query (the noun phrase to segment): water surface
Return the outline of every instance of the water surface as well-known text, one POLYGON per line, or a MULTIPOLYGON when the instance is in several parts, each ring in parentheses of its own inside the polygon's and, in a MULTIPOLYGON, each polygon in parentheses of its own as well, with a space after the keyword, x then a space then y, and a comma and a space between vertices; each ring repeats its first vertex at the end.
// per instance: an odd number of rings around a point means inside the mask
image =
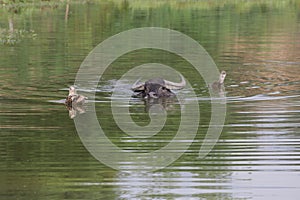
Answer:
MULTIPOLYGON (((7 43, 2 40, 0 54, 0 125, 1 129, 0 138, 0 199, 215 199, 298 199, 300 188, 300 139, 299 135, 300 117, 300 54, 300 5, 298 1, 263 3, 233 4, 229 2, 210 5, 192 2, 147 4, 131 1, 120 3, 113 1, 100 3, 69 4, 69 17, 65 18, 67 4, 48 6, 21 7, 17 13, 2 7, 0 19, 0 30, 20 30, 24 30, 24 36, 16 36, 18 41, 7 43), (201 113, 200 126, 191 146, 179 159, 164 169, 154 172, 134 171, 136 162, 121 163, 126 170, 117 171, 96 160, 86 149, 78 136, 73 120, 69 118, 69 112, 62 103, 68 92, 68 86, 72 85, 80 65, 89 52, 102 41, 115 34, 131 29, 146 26, 155 26, 173 29, 186 34, 200 43, 213 58, 220 70, 227 70, 225 85, 227 106, 226 121, 220 138, 210 153, 203 159, 198 159, 198 153, 208 128, 211 115, 211 105, 208 90, 203 80, 185 60, 171 53, 153 49, 134 51, 122 56, 109 67, 96 88, 79 88, 81 92, 89 93, 96 90, 95 102, 98 119, 105 130, 108 137, 117 145, 128 151, 147 151, 160 149, 176 135, 180 118, 180 106, 174 102, 169 105, 167 126, 163 133, 141 140, 122 133, 113 121, 111 111, 111 97, 116 81, 130 68, 146 63, 162 63, 172 67, 182 73, 191 84, 196 94, 201 113)), ((133 118, 138 124, 145 125, 149 120, 145 103, 137 99, 132 99, 129 108, 133 118)), ((130 93, 130 86, 124 82, 124 94, 130 93)), ((185 88, 180 94, 191 92, 185 88)))

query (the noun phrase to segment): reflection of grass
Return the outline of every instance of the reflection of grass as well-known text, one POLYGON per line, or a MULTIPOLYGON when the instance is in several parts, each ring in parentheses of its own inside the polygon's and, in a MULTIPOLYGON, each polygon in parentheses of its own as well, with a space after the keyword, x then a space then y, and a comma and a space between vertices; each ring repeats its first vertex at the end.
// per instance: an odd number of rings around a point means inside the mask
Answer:
MULTIPOLYGON (((0 21, 2 22, 7 21, 8 18, 15 22, 15 29, 11 29, 10 26, 0 28, 0 44, 8 44, 12 45, 17 43, 24 38, 35 38, 36 34, 30 29, 35 29, 30 25, 31 21, 25 21, 33 15, 40 15, 43 11, 51 12, 56 9, 64 8, 66 13, 65 18, 67 21, 69 9, 66 5, 70 4, 103 3, 111 2, 109 5, 119 8, 123 8, 135 10, 148 10, 162 7, 168 9, 162 12, 169 13, 171 9, 173 11, 172 15, 177 17, 177 10, 183 11, 182 13, 189 13, 193 10, 207 10, 205 11, 214 10, 227 10, 232 13, 235 12, 239 14, 250 13, 254 10, 263 13, 273 10, 280 10, 288 8, 289 10, 300 9, 300 0, 290 0, 286 1, 278 0, 183 0, 108 0, 0 0, 0 21)), ((166 20, 160 19, 161 25, 166 20)), ((189 15, 186 19, 190 19, 189 15)))
POLYGON ((28 16, 32 16, 33 13, 42 9, 48 9, 46 10, 58 8, 58 5, 66 5, 62 2, 66 2, 68 1, 58 0, 47 1, 35 0, 0 0, 0 21, 6 21, 8 18, 8 27, 6 28, 0 27, 0 44, 9 45, 15 45, 21 41, 25 38, 35 39, 37 36, 36 32, 27 26, 32 27, 26 23, 21 22, 25 22, 28 16))
POLYGON ((62 0, 50 0, 52 1, 44 0, 0 0, 0 4, 13 4, 28 3, 35 3, 46 2, 50 2, 48 3, 53 2, 62 2, 62 0))
POLYGON ((178 0, 13 0, 0 0, 0 8, 14 8, 27 7, 56 6, 61 5, 67 3, 93 3, 108 2, 112 2, 120 7, 124 7, 125 6, 132 9, 143 9, 156 8, 164 6, 169 6, 175 9, 186 9, 184 8, 193 9, 203 9, 207 10, 211 9, 222 8, 226 6, 230 6, 234 9, 242 12, 251 10, 252 7, 257 6, 264 10, 280 8, 283 8, 288 6, 292 6, 300 8, 300 0, 291 0, 287 1, 277 0, 198 0, 184 0, 186 1, 178 0))
MULTIPOLYGON (((1 10, 5 12, 19 14, 25 10, 32 10, 36 9, 37 10, 45 7, 50 8, 56 8, 61 5, 65 5, 69 0, 53 0, 49 1, 37 0, 13 0, 15 1, 9 0, 0 0, 0 13, 1 11, 1 10)), ((1 19, 1 15, 0 17, 1 19)))
POLYGON ((134 9, 143 9, 160 7, 164 5, 169 5, 170 7, 179 9, 182 8, 205 9, 221 8, 225 6, 230 5, 242 10, 247 10, 254 6, 261 6, 262 9, 267 8, 280 8, 284 7, 288 5, 294 4, 300 5, 300 0, 291 0, 287 1, 279 0, 199 0, 201 1, 193 0, 184 0, 186 1, 178 0, 12 0, 0 0, 0 7, 7 6, 17 6, 15 7, 24 6, 31 6, 35 4, 40 4, 49 5, 65 3, 67 2, 72 3, 86 3, 109 2, 113 2, 118 5, 122 6, 126 5, 134 9))
MULTIPOLYGON (((200 0, 202 1, 188 0, 183 1, 181 0, 142 0, 122 0, 124 1, 116 0, 107 0, 116 3, 121 6, 121 7, 125 5, 133 9, 144 9, 155 8, 167 5, 175 9, 182 9, 186 8, 193 9, 206 9, 206 10, 210 9, 221 8, 227 6, 231 6, 236 9, 240 11, 248 11, 254 6, 258 6, 264 9, 282 8, 288 6, 297 4, 300 8, 300 0, 292 0, 288 1, 276 0, 200 0)), ((93 0, 93 2, 100 2, 103 0, 93 0)))
POLYGON ((29 38, 33 39, 36 38, 37 34, 32 30, 29 31, 25 30, 17 30, 17 29, 12 31, 4 29, 0 29, 0 44, 13 45, 17 44, 19 42, 24 38, 29 38))
POLYGON ((55 6, 59 4, 61 4, 65 1, 59 1, 57 0, 53 1, 49 1, 31 0, 26 1, 18 0, 14 1, 8 0, 10 1, 2 0, 2 1, 0 0, 0 9, 3 8, 9 10, 9 9, 13 9, 27 7, 33 7, 50 6, 55 6))

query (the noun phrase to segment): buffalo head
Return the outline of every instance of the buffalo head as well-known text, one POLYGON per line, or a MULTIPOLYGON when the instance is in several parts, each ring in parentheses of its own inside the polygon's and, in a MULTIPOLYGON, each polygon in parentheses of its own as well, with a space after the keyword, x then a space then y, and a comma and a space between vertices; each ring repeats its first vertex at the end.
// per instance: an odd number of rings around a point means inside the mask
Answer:
POLYGON ((169 81, 159 78, 154 78, 149 80, 144 83, 135 83, 132 87, 131 89, 135 92, 140 92, 136 96, 144 98, 153 98, 168 97, 172 97, 176 95, 170 90, 175 90, 182 89, 186 84, 184 77, 181 75, 181 82, 177 83, 169 81))

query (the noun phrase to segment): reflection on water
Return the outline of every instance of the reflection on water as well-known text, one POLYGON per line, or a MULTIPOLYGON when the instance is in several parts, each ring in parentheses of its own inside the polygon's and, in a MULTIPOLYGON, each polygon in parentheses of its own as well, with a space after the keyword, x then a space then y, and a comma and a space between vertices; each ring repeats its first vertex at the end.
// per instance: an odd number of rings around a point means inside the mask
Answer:
POLYGON ((82 114, 86 112, 85 109, 86 108, 82 105, 76 105, 72 106, 66 106, 69 112, 69 117, 72 119, 76 117, 77 115, 82 114))
MULTIPOLYGON (((21 8, 17 14, 5 9, 0 17, 0 35, 2 30, 9 31, 12 22, 14 30, 33 30, 36 38, 21 37, 16 45, 1 45, 0 62, 0 199, 201 199, 297 199, 299 195, 300 172, 300 72, 299 3, 295 1, 284 2, 275 0, 272 4, 253 1, 246 4, 213 3, 185 2, 175 3, 158 1, 153 4, 128 1, 121 3, 110 1, 97 4, 58 4, 54 6, 36 6, 32 9, 21 8), (166 145, 176 134, 180 120, 180 105, 177 101, 149 102, 138 99, 130 99, 128 106, 134 121, 141 125, 147 125, 149 121, 148 111, 152 104, 161 104, 168 112, 167 126, 163 132, 148 138, 135 138, 121 132, 114 122, 111 111, 111 95, 117 80, 132 67, 149 62, 166 64, 175 68, 187 78, 195 91, 201 112, 198 133, 190 148, 175 162, 166 168, 152 173, 132 170, 138 159, 120 163, 124 170, 116 171, 97 161, 84 147, 77 134, 72 117, 79 113, 87 114, 91 101, 95 103, 99 122, 104 129, 110 141, 127 151, 146 152, 159 149, 166 145), (67 110, 63 103, 69 86, 73 84, 78 69, 85 56, 100 42, 112 35, 131 28, 145 26, 160 26, 174 29, 183 32, 202 44, 221 69, 227 72, 224 88, 215 93, 215 98, 226 96, 227 106, 226 122, 221 136, 211 152, 203 159, 198 159, 198 153, 207 131, 211 115, 209 88, 186 61, 174 55, 153 50, 135 51, 121 57, 106 70, 96 89, 96 98, 86 102, 88 107, 67 110)), ((82 88, 78 85, 79 92, 88 96, 96 88, 82 88)), ((121 87, 125 95, 131 95, 130 85, 126 83, 121 87)), ((178 92, 182 95, 190 93, 187 88, 178 92)), ((184 104, 188 104, 190 99, 185 99, 184 104)), ((182 144, 192 142, 181 140, 182 144)))

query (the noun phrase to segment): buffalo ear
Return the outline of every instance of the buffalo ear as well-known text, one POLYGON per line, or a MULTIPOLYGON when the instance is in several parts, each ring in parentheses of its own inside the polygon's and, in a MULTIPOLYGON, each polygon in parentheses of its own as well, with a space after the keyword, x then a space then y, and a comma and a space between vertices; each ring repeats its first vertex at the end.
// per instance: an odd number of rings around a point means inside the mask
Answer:
POLYGON ((184 77, 180 74, 179 74, 181 78, 181 82, 179 83, 172 82, 167 80, 164 80, 165 84, 165 87, 170 90, 176 90, 184 88, 186 84, 184 77))
POLYGON ((145 90, 144 84, 140 84, 142 85, 134 85, 131 87, 131 91, 132 90, 136 92, 143 91, 145 90))

